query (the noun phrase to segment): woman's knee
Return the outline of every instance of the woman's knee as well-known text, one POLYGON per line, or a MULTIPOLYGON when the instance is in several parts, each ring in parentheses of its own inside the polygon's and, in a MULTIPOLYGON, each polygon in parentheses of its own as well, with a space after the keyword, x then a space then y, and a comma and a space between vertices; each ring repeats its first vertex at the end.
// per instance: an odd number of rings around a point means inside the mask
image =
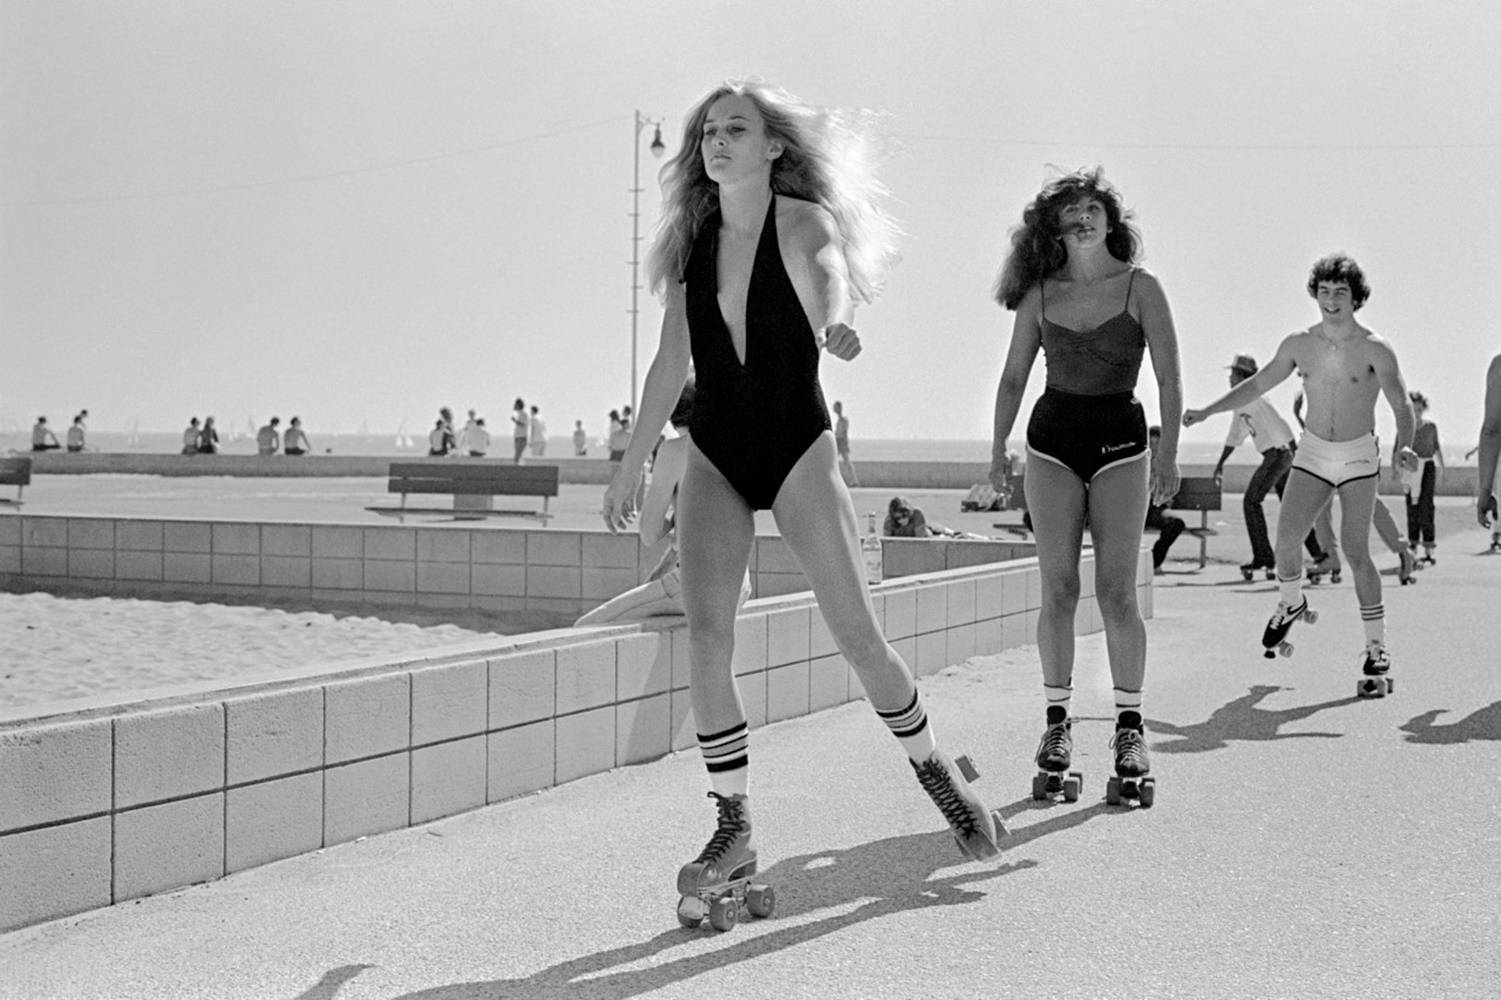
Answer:
POLYGON ((1096 580, 1095 599, 1102 617, 1107 620, 1117 621, 1139 616, 1134 576, 1130 579, 1100 579, 1096 580))
POLYGON ((1061 609, 1071 609, 1077 605, 1081 591, 1081 582, 1077 570, 1068 573, 1045 575, 1042 580, 1041 595, 1043 603, 1061 609))

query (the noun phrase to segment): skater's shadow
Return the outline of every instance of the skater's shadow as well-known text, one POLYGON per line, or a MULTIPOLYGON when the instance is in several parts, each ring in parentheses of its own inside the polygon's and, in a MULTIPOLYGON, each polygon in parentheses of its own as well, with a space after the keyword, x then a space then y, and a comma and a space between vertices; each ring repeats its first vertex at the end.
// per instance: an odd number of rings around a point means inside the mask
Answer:
MULTIPOLYGON (((802 944, 867 921, 923 908, 975 903, 986 895, 979 887, 1008 874, 1037 866, 1031 858, 976 867, 960 860, 951 833, 944 831, 888 838, 843 849, 790 857, 762 870, 757 879, 775 887, 775 913, 767 922, 753 921, 717 938, 725 946, 664 959, 663 952, 716 934, 707 928, 687 929, 675 926, 639 943, 578 956, 519 979, 463 982, 427 988, 399 995, 391 1000, 492 1000, 566 998, 570 1000, 606 1000, 643 995, 669 985, 802 944), (947 875, 943 871, 963 864, 963 869, 947 875), (828 915, 807 919, 826 910, 828 915)), ((348 965, 324 975, 324 984, 339 976, 338 986, 365 967, 348 965)), ((652 897, 661 905, 663 919, 674 922, 672 896, 659 892, 652 897)), ((1009 850, 1042 834, 1029 828, 1024 838, 1007 837, 1004 847, 1009 850)), ((332 1000, 332 992, 303 994, 332 1000)))
POLYGON ((1274 685, 1257 685, 1250 688, 1247 694, 1218 708, 1205 721, 1187 726, 1158 720, 1148 720, 1147 733, 1165 733, 1177 738, 1171 741, 1151 743, 1152 750, 1168 753, 1194 753, 1225 749, 1231 741, 1265 741, 1300 738, 1340 738, 1345 734, 1330 732, 1308 732, 1284 733, 1279 730, 1287 724, 1303 720, 1321 711, 1353 704, 1361 700, 1355 696, 1280 710, 1268 710, 1257 707, 1266 697, 1285 689, 1274 685))
POLYGON ((1434 725, 1436 718, 1448 710, 1431 710, 1418 715, 1401 726, 1400 730, 1408 734, 1406 741, 1411 743, 1428 744, 1458 744, 1476 740, 1501 740, 1501 701, 1497 701, 1474 712, 1458 721, 1444 725, 1434 725))

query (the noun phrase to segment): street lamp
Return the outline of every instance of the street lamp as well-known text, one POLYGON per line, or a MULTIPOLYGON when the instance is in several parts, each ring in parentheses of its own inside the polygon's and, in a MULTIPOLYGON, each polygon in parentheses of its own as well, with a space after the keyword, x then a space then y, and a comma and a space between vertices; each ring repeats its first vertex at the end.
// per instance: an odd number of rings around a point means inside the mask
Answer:
POLYGON ((633 416, 637 410, 637 381, 638 305, 640 249, 639 216, 639 196, 642 190, 640 182, 640 138, 643 131, 649 125, 655 129, 649 148, 654 157, 660 158, 666 149, 661 132, 661 119, 649 119, 636 109, 634 117, 634 138, 633 145, 634 163, 632 193, 632 216, 631 295, 631 380, 630 403, 633 416))

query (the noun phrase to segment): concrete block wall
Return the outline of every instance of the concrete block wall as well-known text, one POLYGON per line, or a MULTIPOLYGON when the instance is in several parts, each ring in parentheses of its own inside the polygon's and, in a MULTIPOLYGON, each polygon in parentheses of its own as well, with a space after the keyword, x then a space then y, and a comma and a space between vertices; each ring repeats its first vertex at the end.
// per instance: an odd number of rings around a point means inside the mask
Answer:
MULTIPOLYGON (((176 888, 363 836, 429 821, 693 746, 686 628, 676 618, 666 625, 571 629, 488 642, 327 674, 316 665, 274 683, 210 690, 191 689, 135 703, 0 714, 0 931, 176 888)), ((1041 588, 1035 559, 920 575, 876 585, 872 598, 887 635, 918 675, 1034 640, 1041 588)), ((857 678, 837 650, 809 593, 750 601, 737 621, 734 665, 752 726, 803 715, 863 697, 857 678)), ((1082 634, 1100 628, 1088 568, 1078 627, 1082 634)), ((1137 582, 1145 614, 1151 612, 1151 554, 1143 549, 1137 582)))

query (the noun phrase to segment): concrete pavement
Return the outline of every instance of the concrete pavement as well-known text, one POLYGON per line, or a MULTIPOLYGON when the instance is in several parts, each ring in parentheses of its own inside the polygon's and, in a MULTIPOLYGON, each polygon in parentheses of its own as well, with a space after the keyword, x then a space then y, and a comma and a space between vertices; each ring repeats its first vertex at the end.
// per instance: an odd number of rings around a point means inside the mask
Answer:
POLYGON ((1456 506, 1441 527, 1440 561, 1409 588, 1383 576, 1397 693, 1377 702, 1353 697, 1362 638, 1351 581, 1309 589, 1320 623, 1295 629, 1292 659, 1263 660, 1258 638, 1276 591, 1222 563, 1159 577, 1149 635, 1148 727, 1159 796, 1150 811, 1103 805, 1112 705, 1103 637, 1079 640, 1075 681, 1076 765, 1087 775, 1078 804, 1033 804, 1027 794, 1042 708, 1035 646, 977 659, 922 682, 926 703, 943 745, 972 755, 984 775, 977 787, 1006 814, 1013 833, 996 863, 964 862, 892 740, 861 702, 755 732, 752 791, 764 880, 777 887, 777 913, 722 934, 677 927, 673 875, 707 839, 714 815, 696 752, 589 778, 519 800, 233 875, 220 881, 0 936, 0 997, 200 997, 355 1000, 756 995, 780 997, 1501 997, 1501 675, 1495 673, 1501 562, 1456 506))

